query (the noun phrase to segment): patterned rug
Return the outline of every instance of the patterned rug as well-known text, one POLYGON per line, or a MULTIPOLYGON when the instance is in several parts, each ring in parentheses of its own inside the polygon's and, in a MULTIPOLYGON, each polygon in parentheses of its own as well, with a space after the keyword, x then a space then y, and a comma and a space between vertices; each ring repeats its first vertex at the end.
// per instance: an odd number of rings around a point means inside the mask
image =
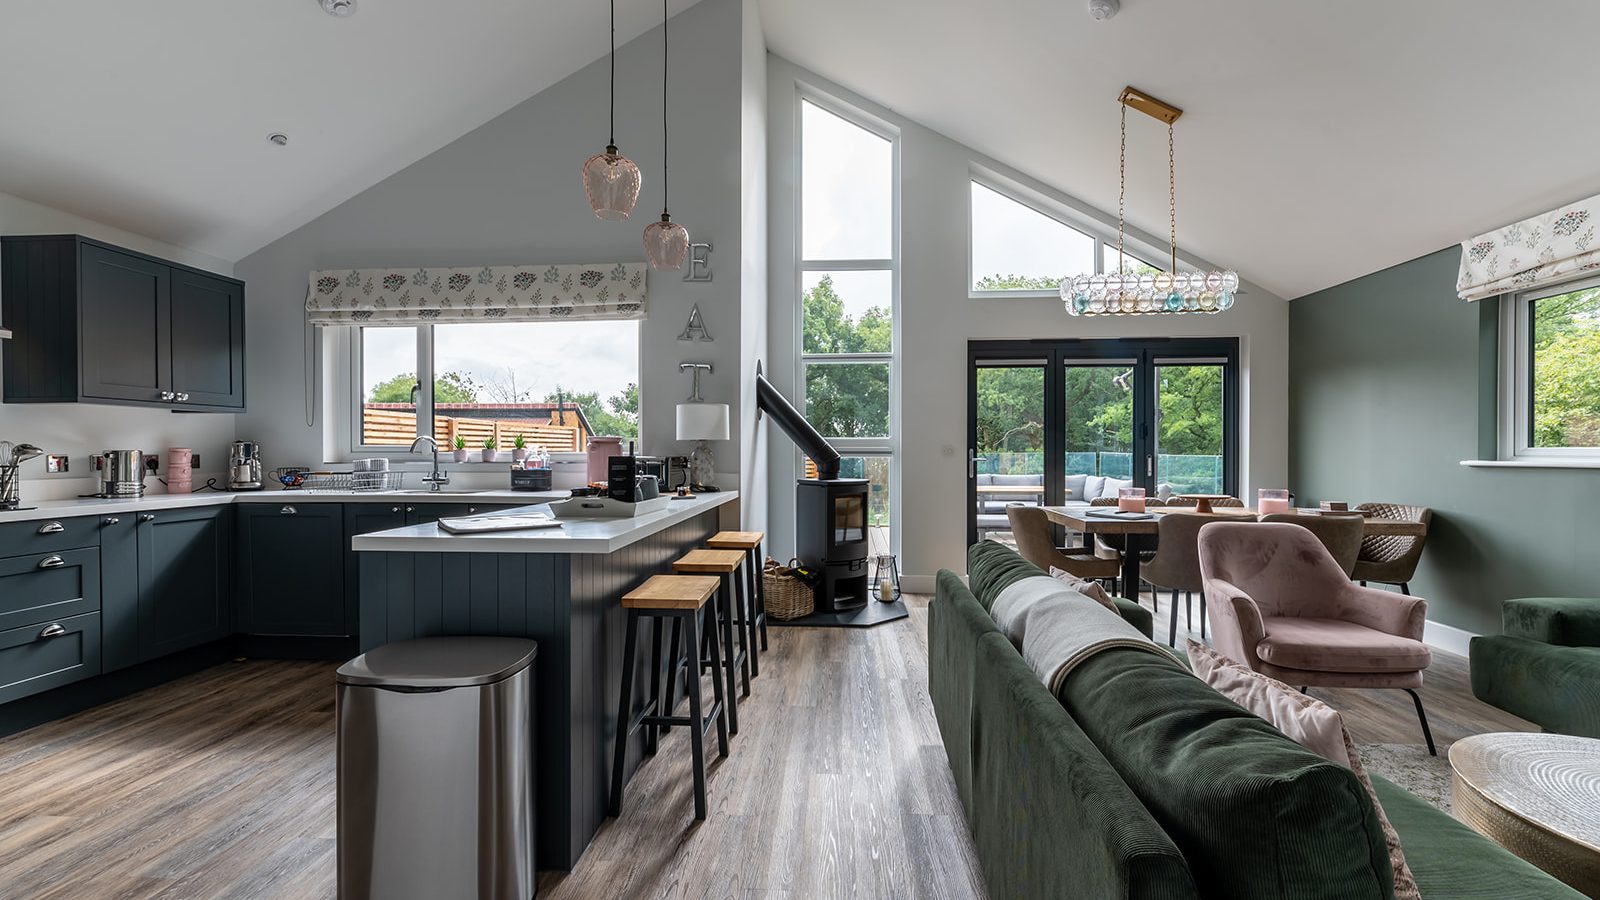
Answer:
POLYGON ((1446 813, 1452 813, 1451 792, 1452 771, 1447 756, 1447 747, 1440 745, 1438 757, 1428 755, 1425 745, 1389 743, 1357 745, 1363 765, 1369 771, 1380 775, 1428 802, 1446 813))

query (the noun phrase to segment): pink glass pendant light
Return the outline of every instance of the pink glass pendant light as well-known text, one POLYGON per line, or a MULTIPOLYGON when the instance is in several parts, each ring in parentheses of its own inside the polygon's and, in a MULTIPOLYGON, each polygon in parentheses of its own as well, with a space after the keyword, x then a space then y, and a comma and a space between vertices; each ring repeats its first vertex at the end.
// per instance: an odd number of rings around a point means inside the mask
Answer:
POLYGON ((667 185, 667 2, 663 0, 663 77, 662 81, 663 159, 663 209, 660 221, 652 223, 643 230, 643 241, 648 261, 653 268, 660 270, 680 270, 688 250, 689 235, 685 227, 672 221, 666 205, 667 185))
POLYGON ((604 152, 587 158, 583 168, 583 181, 586 194, 592 209, 598 218, 615 221, 628 219, 635 205, 642 185, 642 176, 637 166, 630 160, 619 154, 614 138, 615 82, 615 0, 611 2, 611 136, 604 152))

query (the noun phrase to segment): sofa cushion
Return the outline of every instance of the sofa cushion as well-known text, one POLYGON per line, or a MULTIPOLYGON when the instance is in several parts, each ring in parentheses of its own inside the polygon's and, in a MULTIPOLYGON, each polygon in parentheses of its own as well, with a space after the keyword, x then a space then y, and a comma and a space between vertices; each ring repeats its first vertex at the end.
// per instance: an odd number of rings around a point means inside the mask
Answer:
POLYGON ((1077 500, 1081 501, 1085 499, 1083 495, 1085 482, 1088 476, 1083 474, 1065 476, 1065 499, 1070 500, 1077 500))
POLYGON ((1387 816, 1405 847, 1407 861, 1425 900, 1581 900, 1582 895, 1443 812, 1382 777, 1369 776, 1387 816))
POLYGON ((1525 638, 1501 635, 1472 637, 1469 648, 1472 693, 1479 699, 1559 733, 1600 738, 1600 648, 1557 646, 1525 638))
POLYGON ((1276 667, 1319 672, 1413 672, 1428 667, 1431 653, 1423 642, 1389 634, 1339 619, 1267 616, 1261 619, 1267 636, 1255 646, 1260 659, 1276 667))
POLYGON ((1105 481, 1101 491, 1100 496, 1114 498, 1118 497, 1120 489, 1132 487, 1133 483, 1131 479, 1118 479, 1108 477, 1105 481))
MULTIPOLYGON (((985 611, 989 609, 1000 592, 1021 578, 1044 575, 1044 571, 1028 562, 1013 550, 995 541, 980 541, 968 550, 968 578, 970 591, 985 611)), ((1153 617, 1150 611, 1134 601, 1114 596, 1113 603, 1124 619, 1147 637, 1153 636, 1153 617)))
POLYGON ((1107 479, 1103 476, 1093 475, 1087 475, 1085 481, 1082 499, 1085 501, 1090 501, 1101 496, 1107 479))
POLYGON ((996 898, 1080 897, 1176 900, 1201 897, 1182 853, 1096 747, 1038 679, 1002 634, 979 636, 973 706, 972 799, 968 809, 977 855, 983 867, 990 897, 996 898))
POLYGON ((1001 485, 1012 486, 1043 486, 1044 475, 1022 474, 995 474, 993 478, 992 484, 997 486, 1001 485))
POLYGON ((1502 609, 1503 629, 1506 635, 1530 639, 1553 645, 1600 647, 1600 599, 1581 598, 1534 597, 1513 599, 1505 602, 1502 609))
POLYGON ((1384 838, 1370 800, 1352 772, 1297 745, 1266 722, 1218 694, 1171 659, 1132 650, 1111 649, 1084 662, 1067 677, 1058 695, 1064 706, 1182 850, 1203 895, 1238 900, 1307 900, 1393 897, 1392 871, 1384 838))

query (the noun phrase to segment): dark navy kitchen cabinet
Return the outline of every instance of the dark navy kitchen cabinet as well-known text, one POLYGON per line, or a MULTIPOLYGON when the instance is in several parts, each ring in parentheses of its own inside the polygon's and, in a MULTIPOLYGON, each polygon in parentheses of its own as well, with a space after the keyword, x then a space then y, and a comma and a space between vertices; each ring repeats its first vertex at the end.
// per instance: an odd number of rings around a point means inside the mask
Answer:
POLYGON ((108 620, 105 629, 107 671, 159 657, 225 637, 233 631, 230 613, 231 531, 228 526, 231 507, 215 506, 186 509, 166 509, 106 516, 101 533, 102 597, 108 620))
POLYGON ((346 592, 345 512, 341 503, 241 503, 236 510, 238 575, 235 602, 238 630, 247 634, 310 636, 346 636, 354 634, 354 616, 346 592))
POLYGON ((4 401, 10 403, 41 402, 97 402, 161 407, 179 411, 237 411, 244 407, 244 283, 75 235, 0 237, 0 302, 4 303, 3 319, 14 332, 3 357, 4 401))

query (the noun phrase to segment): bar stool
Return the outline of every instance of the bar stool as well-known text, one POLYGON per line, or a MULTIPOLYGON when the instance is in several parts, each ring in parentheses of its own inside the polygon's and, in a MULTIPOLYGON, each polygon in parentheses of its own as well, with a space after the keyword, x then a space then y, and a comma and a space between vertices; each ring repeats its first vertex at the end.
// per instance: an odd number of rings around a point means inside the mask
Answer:
MULTIPOLYGON (((747 632, 741 628, 737 632, 737 647, 733 622, 733 611, 739 606, 734 596, 737 588, 742 594, 742 584, 735 578, 746 556, 740 551, 728 550, 694 549, 673 563, 673 571, 678 574, 715 575, 720 579, 719 604, 723 649, 722 665, 726 668, 726 709, 730 734, 738 734, 737 700, 734 696, 736 671, 742 673, 743 679, 741 696, 748 696, 750 692, 749 649, 747 645, 747 632)), ((668 697, 672 696, 673 680, 676 670, 669 670, 668 697)))
POLYGON ((656 575, 623 596, 620 602, 627 612, 622 677, 608 814, 620 817, 628 739, 641 727, 645 728, 646 755, 656 754, 658 729, 672 724, 690 727, 695 818, 704 821, 707 807, 704 735, 713 722, 718 728, 719 756, 728 757, 728 732, 723 710, 720 649, 715 634, 716 606, 712 605, 713 628, 702 628, 702 612, 708 599, 718 592, 720 579, 706 576, 656 575), (686 664, 689 715, 678 717, 661 708, 662 700, 658 689, 662 660, 661 639, 665 623, 673 621, 672 645, 668 650, 672 673, 686 664), (636 717, 629 714, 634 685, 639 620, 642 616, 652 618, 651 696, 636 717), (713 635, 708 646, 714 699, 709 709, 703 711, 701 637, 704 630, 713 635), (687 651, 681 658, 677 647, 680 631, 687 636, 687 651))
MULTIPOLYGON (((756 647, 759 634, 759 650, 767 650, 766 614, 764 600, 764 581, 762 573, 762 561, 761 545, 764 540, 764 533, 756 531, 720 531, 707 540, 707 547, 714 549, 730 549, 744 551, 747 556, 745 605, 741 613, 744 627, 748 630, 751 647, 756 647)), ((759 675, 759 653, 752 652, 751 677, 759 675)))

